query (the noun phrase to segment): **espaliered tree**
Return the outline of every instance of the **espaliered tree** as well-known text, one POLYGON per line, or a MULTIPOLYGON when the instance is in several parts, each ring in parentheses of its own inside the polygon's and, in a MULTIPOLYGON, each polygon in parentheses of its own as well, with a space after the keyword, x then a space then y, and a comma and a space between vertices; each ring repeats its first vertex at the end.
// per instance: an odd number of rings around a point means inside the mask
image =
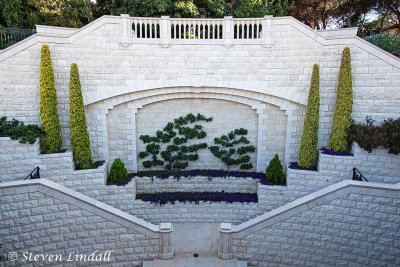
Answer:
POLYGON ((54 81, 54 75, 52 61, 49 46, 44 44, 41 49, 40 74, 40 107, 41 127, 44 134, 42 142, 42 148, 45 153, 54 153, 58 152, 61 148, 62 143, 61 134, 61 128, 58 116, 57 107, 57 96, 54 81))
POLYGON ((311 168, 315 167, 317 163, 318 153, 317 147, 318 139, 319 113, 320 102, 319 85, 319 65, 314 63, 312 76, 305 117, 298 158, 298 163, 300 167, 305 168, 311 168))
POLYGON ((230 166, 239 165, 241 170, 245 170, 253 168, 253 164, 249 163, 251 157, 247 154, 255 151, 255 147, 252 145, 247 145, 251 143, 246 137, 248 130, 241 128, 230 132, 226 135, 223 135, 218 138, 215 138, 214 141, 215 145, 208 148, 212 154, 218 158, 227 165, 227 169, 229 170, 230 166))
POLYGON ((172 122, 167 123, 163 129, 156 132, 155 136, 142 135, 138 138, 146 144, 146 150, 139 153, 139 158, 142 159, 150 158, 142 162, 145 169, 146 168, 152 168, 162 166, 167 170, 178 170, 187 168, 190 161, 196 161, 199 157, 197 151, 201 149, 207 148, 207 144, 203 143, 187 144, 189 140, 204 139, 207 135, 202 125, 193 123, 200 122, 207 122, 212 121, 212 118, 208 118, 203 115, 199 114, 196 116, 191 113, 177 118, 172 122))
POLYGON ((331 150, 345 152, 349 150, 349 129, 351 125, 351 118, 353 101, 352 78, 350 48, 346 47, 343 51, 342 56, 339 74, 337 91, 336 98, 336 103, 334 113, 332 128, 329 145, 331 150))
POLYGON ((73 158, 76 165, 78 169, 88 169, 93 167, 92 157, 90 147, 90 141, 88 132, 87 127, 82 94, 79 72, 77 64, 73 63, 70 70, 69 94, 70 100, 70 121, 71 139, 71 143, 73 154, 73 158))

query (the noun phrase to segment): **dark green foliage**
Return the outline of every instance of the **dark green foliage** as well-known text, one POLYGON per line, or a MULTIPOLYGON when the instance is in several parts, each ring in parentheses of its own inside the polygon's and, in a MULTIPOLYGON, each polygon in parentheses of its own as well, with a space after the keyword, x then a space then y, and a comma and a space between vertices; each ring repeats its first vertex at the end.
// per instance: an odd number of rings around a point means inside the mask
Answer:
POLYGON ((207 133, 203 130, 203 126, 199 124, 191 125, 197 122, 207 122, 212 121, 212 118, 207 118, 203 115, 199 114, 196 116, 191 113, 177 118, 172 122, 168 122, 163 129, 156 132, 155 136, 143 135, 138 138, 146 144, 146 151, 139 152, 139 158, 141 159, 150 158, 142 162, 145 168, 154 168, 159 166, 163 166, 167 170, 185 169, 189 164, 190 161, 194 161, 198 159, 197 150, 208 148, 206 143, 200 143, 185 145, 189 140, 198 139, 204 139, 207 133))
POLYGON ((400 57, 400 35, 392 35, 387 33, 383 33, 381 34, 376 34, 365 37, 364 39, 369 42, 379 47, 384 50, 400 57))
POLYGON ((277 153, 269 163, 268 167, 266 169, 266 177, 267 181, 272 183, 275 184, 282 185, 286 184, 286 179, 281 162, 278 155, 277 153))
POLYGON ((70 77, 69 87, 70 107, 70 121, 71 139, 71 143, 73 154, 73 158, 76 165, 78 169, 89 169, 93 167, 92 157, 90 147, 90 142, 89 135, 87 129, 86 118, 84 110, 83 98, 82 93, 78 67, 76 63, 71 64, 70 77))
POLYGON ((54 153, 58 152, 61 148, 62 141, 61 136, 61 127, 58 116, 57 105, 57 96, 55 87, 54 82, 54 77, 52 61, 50 51, 48 45, 43 45, 41 50, 40 73, 40 109, 41 127, 44 134, 43 138, 42 147, 43 151, 47 153, 54 153))
POLYGON ((19 140, 20 143, 25 143, 34 144, 37 138, 39 138, 41 134, 40 128, 36 125, 30 124, 26 125, 22 122, 15 119, 10 120, 12 121, 7 121, 7 118, 5 116, 0 118, 0 137, 9 137, 13 140, 19 140))
POLYGON ((128 179, 128 174, 124 164, 119 157, 118 159, 115 159, 111 167, 109 176, 108 177, 108 183, 111 184, 119 184, 127 179, 128 179))
POLYGON ((320 101, 319 86, 319 68, 318 64, 314 64, 308 100, 303 130, 301 138, 298 160, 299 166, 306 168, 311 168, 316 166, 318 155, 317 145, 318 141, 319 114, 320 101))
POLYGON ((247 154, 255 151, 255 147, 251 145, 247 145, 251 142, 245 137, 248 132, 246 129, 240 128, 241 129, 236 129, 227 134, 215 139, 214 140, 215 145, 210 147, 209 148, 213 155, 220 159, 226 164, 228 169, 231 166, 236 165, 240 165, 240 169, 247 170, 253 168, 253 165, 249 162, 251 158, 247 154), (240 147, 236 146, 240 144, 246 144, 240 147))
POLYGON ((350 128, 349 135, 350 142, 357 142, 360 147, 369 152, 372 152, 372 150, 381 146, 387 149, 389 153, 396 154, 396 155, 400 153, 400 118, 394 119, 390 118, 383 121, 383 123, 379 125, 375 125, 374 120, 371 119, 371 117, 367 117, 365 123, 352 124, 350 128))
POLYGON ((351 123, 352 108, 353 102, 352 75, 351 64, 350 49, 347 47, 343 50, 341 63, 339 72, 338 85, 336 96, 336 103, 334 111, 334 115, 333 119, 332 130, 330 137, 330 149, 334 151, 338 151, 345 152, 349 150, 348 141, 348 134, 351 123))
POLYGON ((3 256, 3 246, 0 242, 0 262, 3 262, 7 260, 7 258, 4 254, 3 256))

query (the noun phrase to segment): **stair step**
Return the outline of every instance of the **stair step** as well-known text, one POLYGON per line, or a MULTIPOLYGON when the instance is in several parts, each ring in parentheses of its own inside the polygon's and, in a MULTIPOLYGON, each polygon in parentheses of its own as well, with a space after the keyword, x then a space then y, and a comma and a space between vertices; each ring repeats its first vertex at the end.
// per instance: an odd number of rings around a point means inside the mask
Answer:
POLYGON ((238 259, 223 260, 216 257, 200 257, 196 258, 192 257, 177 257, 170 260, 156 260, 145 262, 143 263, 143 267, 247 267, 247 262, 242 261, 238 261, 238 259))

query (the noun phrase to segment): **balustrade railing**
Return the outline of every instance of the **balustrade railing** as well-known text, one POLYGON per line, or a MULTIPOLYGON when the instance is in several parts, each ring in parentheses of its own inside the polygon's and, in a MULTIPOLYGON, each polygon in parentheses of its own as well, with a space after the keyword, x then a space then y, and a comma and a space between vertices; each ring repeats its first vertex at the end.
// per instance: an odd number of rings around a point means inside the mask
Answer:
POLYGON ((271 45, 270 40, 270 36, 268 33, 271 23, 272 16, 266 16, 262 18, 257 18, 235 19, 229 16, 222 19, 203 19, 173 18, 166 16, 159 18, 128 17, 130 15, 121 15, 123 19, 121 23, 122 34, 121 45, 128 45, 132 43, 150 43, 158 42, 162 45, 168 46, 172 44, 187 43, 196 43, 196 41, 203 44, 208 42, 214 44, 232 45, 237 44, 262 44, 266 46, 271 45))

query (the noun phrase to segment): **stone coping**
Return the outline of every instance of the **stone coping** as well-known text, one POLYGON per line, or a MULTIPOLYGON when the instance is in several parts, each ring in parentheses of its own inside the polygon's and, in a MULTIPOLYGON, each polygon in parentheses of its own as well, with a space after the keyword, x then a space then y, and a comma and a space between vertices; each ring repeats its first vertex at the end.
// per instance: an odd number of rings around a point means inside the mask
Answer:
POLYGON ((68 150, 64 152, 55 153, 41 154, 43 153, 38 154, 37 158, 41 159, 50 158, 67 157, 72 157, 72 151, 68 150))
POLYGON ((398 198, 400 194, 400 183, 394 184, 388 184, 364 182, 346 180, 333 185, 332 185, 291 202, 273 210, 241 224, 232 226, 232 230, 230 232, 234 238, 240 238, 279 222, 316 206, 326 203, 344 195, 351 193, 361 193, 379 196, 393 197, 398 198))
POLYGON ((104 203, 65 187, 61 185, 50 181, 46 179, 36 179, 34 180, 30 180, 16 181, 0 183, 0 196, 3 196, 22 193, 39 192, 66 202, 72 205, 79 207, 92 213, 117 223, 153 238, 160 238, 160 233, 165 232, 165 229, 160 229, 160 226, 152 224, 127 213, 110 206, 104 203))

